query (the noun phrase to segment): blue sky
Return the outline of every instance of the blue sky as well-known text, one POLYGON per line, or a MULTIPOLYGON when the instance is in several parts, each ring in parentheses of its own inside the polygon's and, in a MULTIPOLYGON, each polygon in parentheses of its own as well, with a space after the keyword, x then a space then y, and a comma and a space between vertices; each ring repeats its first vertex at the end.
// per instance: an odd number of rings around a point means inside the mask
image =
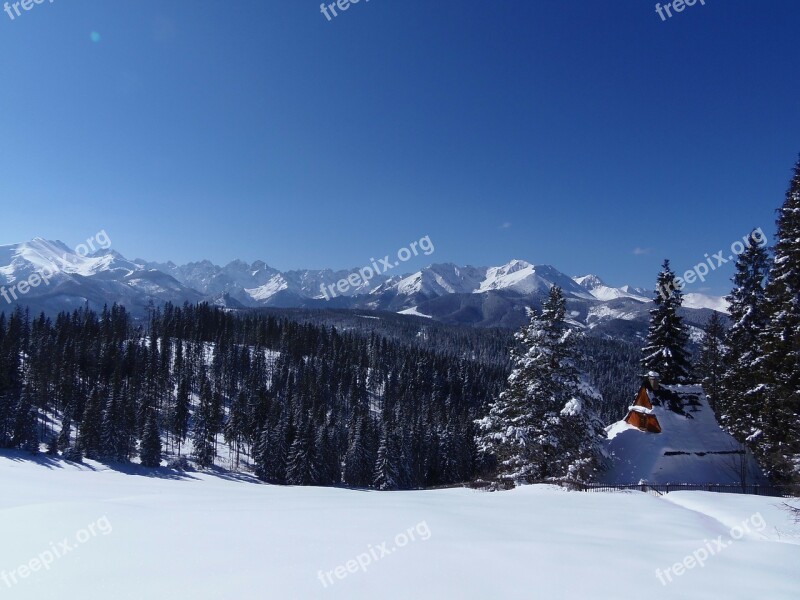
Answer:
MULTIPOLYGON (((104 228, 124 256, 174 261, 261 259, 280 269, 361 266, 428 234, 435 244, 435 254, 408 263, 409 270, 430 261, 477 265, 502 264, 515 257, 552 265, 571 275, 595 272, 612 284, 651 285, 661 261, 668 256, 680 271, 760 226, 772 237, 775 209, 780 205, 800 147, 799 4, 794 0, 705 0, 662 22, 651 1, 364 0, 328 22, 314 0, 176 0, 169 2, 121 0, 54 0, 12 19, 0 12, 0 198, 0 244, 41 236, 76 244, 104 228)), ((725 292, 732 269, 722 269, 708 282, 712 292, 725 292)))

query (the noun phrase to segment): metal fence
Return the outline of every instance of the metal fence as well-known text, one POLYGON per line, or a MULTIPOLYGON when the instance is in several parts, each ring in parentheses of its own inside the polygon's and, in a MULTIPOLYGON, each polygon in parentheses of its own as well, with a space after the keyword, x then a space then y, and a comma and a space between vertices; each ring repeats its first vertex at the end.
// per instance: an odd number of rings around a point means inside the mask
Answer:
POLYGON ((658 495, 662 495, 670 492, 685 491, 702 491, 723 493, 744 494, 778 497, 795 497, 800 496, 800 488, 796 486, 763 485, 755 484, 694 484, 684 483, 662 484, 631 484, 619 485, 572 483, 573 489, 588 492, 606 492, 632 490, 658 495))
MULTIPOLYGON (((780 485, 745 484, 704 484, 682 483, 660 484, 612 484, 586 483, 564 480, 547 480, 545 481, 530 481, 529 484, 544 484, 555 485, 576 491, 589 492, 604 492, 635 491, 647 493, 658 496, 671 492, 684 491, 702 491, 724 493, 745 494, 775 497, 800 497, 800 486, 780 485)), ((493 482, 478 480, 471 483, 467 486, 480 491, 493 491, 499 489, 509 489, 514 487, 514 482, 508 481, 493 482)))

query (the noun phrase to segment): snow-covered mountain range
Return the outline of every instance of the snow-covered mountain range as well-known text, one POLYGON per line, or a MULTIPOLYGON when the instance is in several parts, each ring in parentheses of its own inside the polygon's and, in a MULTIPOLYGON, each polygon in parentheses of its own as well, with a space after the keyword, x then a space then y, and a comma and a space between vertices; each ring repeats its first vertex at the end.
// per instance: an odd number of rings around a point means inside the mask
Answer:
MULTIPOLYGON (((113 250, 105 249, 84 255, 77 253, 61 242, 37 238, 28 242, 0 246, 0 307, 17 303, 50 313, 86 304, 96 307, 117 302, 138 313, 151 304, 207 301, 230 308, 260 307, 351 308, 389 311, 428 317, 447 322, 489 326, 515 326, 524 321, 527 306, 538 306, 552 284, 560 285, 570 304, 571 318, 591 329, 611 321, 645 321, 650 307, 650 292, 640 288, 607 286, 597 275, 570 277, 549 265, 535 265, 518 259, 501 266, 485 267, 459 266, 451 263, 433 264, 414 273, 394 276, 379 275, 326 297, 325 291, 359 270, 296 270, 282 272, 259 260, 251 264, 236 260, 222 267, 206 260, 182 265, 127 259, 113 250), (35 273, 50 273, 50 277, 34 286, 35 273)), ((686 309, 726 309, 724 299, 698 294, 686 294, 686 309)))

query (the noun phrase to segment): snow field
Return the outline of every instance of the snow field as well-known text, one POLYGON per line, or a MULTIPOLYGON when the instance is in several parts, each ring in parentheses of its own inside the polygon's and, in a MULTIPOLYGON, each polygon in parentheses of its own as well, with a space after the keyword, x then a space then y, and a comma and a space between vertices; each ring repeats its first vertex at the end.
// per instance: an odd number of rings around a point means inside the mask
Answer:
POLYGON ((24 600, 75 597, 87 600, 162 598, 175 600, 474 598, 738 598, 795 599, 800 597, 800 531, 776 498, 682 491, 659 498, 641 493, 580 493, 547 486, 528 486, 508 492, 489 493, 458 489, 384 493, 336 489, 268 486, 222 472, 177 474, 129 467, 122 473, 92 462, 82 467, 44 459, 34 462, 20 453, 0 453, 0 532, 0 597, 24 600), (705 561, 662 585, 655 573, 674 565, 758 513, 765 527, 748 533, 705 561), (105 518, 107 526, 49 565, 21 577, 17 569, 105 518), (14 571, 18 581, 9 587, 1 577, 14 571), (363 569, 358 562, 365 554, 373 557, 363 569))

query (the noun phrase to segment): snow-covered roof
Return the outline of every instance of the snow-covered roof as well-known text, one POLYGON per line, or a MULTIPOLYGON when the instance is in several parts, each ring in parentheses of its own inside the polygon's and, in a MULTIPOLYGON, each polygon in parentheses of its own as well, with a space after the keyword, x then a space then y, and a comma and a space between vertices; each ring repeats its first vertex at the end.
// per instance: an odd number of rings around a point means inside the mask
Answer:
POLYGON ((661 388, 663 392, 677 396, 684 413, 667 409, 663 403, 651 411, 640 407, 629 407, 636 413, 656 416, 663 430, 657 435, 650 435, 622 420, 607 427, 608 441, 607 450, 613 458, 608 470, 599 479, 608 483, 631 483, 644 479, 652 483, 739 483, 742 463, 747 467, 749 482, 767 482, 751 455, 740 455, 741 445, 720 427, 703 391, 699 386, 672 385, 661 388))

